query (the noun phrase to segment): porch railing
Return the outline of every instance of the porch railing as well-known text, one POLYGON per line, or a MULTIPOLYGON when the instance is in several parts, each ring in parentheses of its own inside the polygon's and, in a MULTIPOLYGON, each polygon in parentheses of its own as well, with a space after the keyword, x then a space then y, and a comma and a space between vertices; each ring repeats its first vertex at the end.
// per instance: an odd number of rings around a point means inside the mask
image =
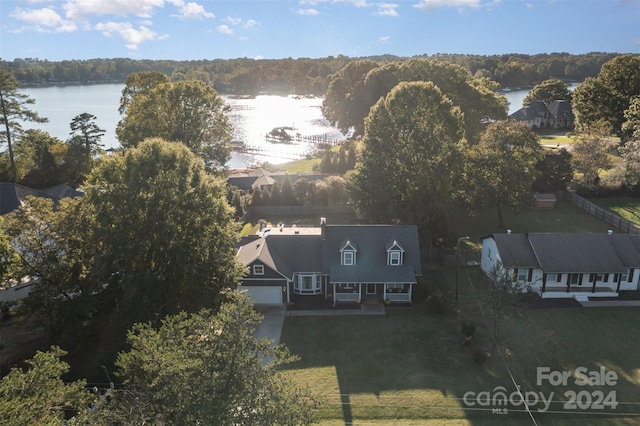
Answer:
POLYGON ((408 293, 387 293, 384 295, 384 299, 393 302, 411 302, 411 295, 408 293))

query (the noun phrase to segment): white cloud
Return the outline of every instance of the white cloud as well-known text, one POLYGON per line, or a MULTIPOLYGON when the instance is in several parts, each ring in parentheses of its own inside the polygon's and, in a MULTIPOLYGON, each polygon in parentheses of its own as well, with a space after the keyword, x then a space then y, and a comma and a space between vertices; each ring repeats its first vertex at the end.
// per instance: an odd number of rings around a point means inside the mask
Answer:
POLYGON ((319 15, 319 11, 315 9, 311 8, 307 8, 303 9, 297 9, 295 12, 296 14, 304 16, 315 16, 319 15))
POLYGON ((258 24, 258 22, 252 19, 249 19, 243 26, 244 29, 250 29, 256 27, 258 24))
POLYGON ((229 16, 225 18, 224 21, 233 26, 235 26, 240 24, 244 21, 243 20, 242 18, 237 18, 229 17, 229 16))
POLYGON ((160 36, 155 32, 144 26, 140 26, 139 29, 134 28, 129 22, 114 22, 110 21, 105 23, 98 23, 94 28, 107 37, 111 37, 115 34, 119 35, 125 42, 126 47, 131 50, 137 50, 139 44, 147 41, 158 40, 166 38, 168 36, 160 36))
POLYGON ((189 2, 187 3, 178 5, 180 11, 180 15, 172 15, 178 17, 182 19, 202 19, 213 18, 216 16, 214 14, 206 11, 203 6, 197 3, 193 2, 189 2))
POLYGON ((331 3, 338 4, 350 4, 354 6, 354 7, 361 8, 370 6, 370 4, 368 4, 366 0, 331 0, 331 3))
POLYGON ((378 39, 378 42, 385 45, 390 43, 391 36, 383 36, 378 39))
MULTIPOLYGON (((362 8, 371 6, 374 4, 369 3, 365 0, 298 0, 298 4, 304 6, 316 6, 322 4, 342 4, 351 5, 358 8, 362 8)), ((299 10, 304 10, 303 8, 299 10)))
POLYGON ((481 7, 481 0, 421 0, 419 3, 414 5, 413 7, 429 12, 441 8, 450 7, 454 7, 462 10, 466 8, 477 9, 481 7))
POLYGON ((71 32, 76 31, 78 27, 74 22, 63 19, 54 9, 48 7, 40 9, 15 9, 9 16, 14 19, 21 21, 30 25, 35 30, 39 32, 71 32))
POLYGON ((398 4, 388 3, 380 3, 376 5, 378 9, 373 15, 382 16, 398 17, 399 15, 396 10, 399 6, 398 4))
POLYGON ((217 31, 223 34, 230 35, 234 34, 233 33, 233 31, 228 25, 224 24, 217 27, 217 31))
POLYGON ((90 16, 99 16, 108 15, 123 16, 134 15, 140 17, 148 18, 152 16, 155 9, 160 8, 164 6, 164 0, 137 0, 133 1, 129 0, 69 0, 64 3, 63 8, 65 10, 67 18, 75 20, 82 20, 86 19, 90 16))
POLYGON ((259 24, 258 22, 252 19, 245 21, 241 18, 234 18, 228 16, 222 20, 227 23, 218 27, 218 31, 227 34, 231 34, 234 32, 230 27, 241 26, 241 28, 249 30, 253 28, 258 26, 259 24))

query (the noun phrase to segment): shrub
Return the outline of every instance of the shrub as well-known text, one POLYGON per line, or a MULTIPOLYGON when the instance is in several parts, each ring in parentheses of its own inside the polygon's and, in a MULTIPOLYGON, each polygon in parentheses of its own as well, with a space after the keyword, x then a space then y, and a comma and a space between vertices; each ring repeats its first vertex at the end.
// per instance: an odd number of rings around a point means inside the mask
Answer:
POLYGON ((472 357, 475 363, 478 364, 482 364, 489 358, 490 354, 485 350, 481 348, 477 348, 472 352, 472 357))
POLYGON ((436 292, 429 296, 426 301, 427 312, 433 314, 437 314, 442 315, 446 313, 449 303, 446 294, 442 292, 436 292))
POLYGON ((472 337, 476 330, 475 326, 471 321, 467 319, 463 319, 460 326, 460 330, 463 335, 468 338, 472 337))

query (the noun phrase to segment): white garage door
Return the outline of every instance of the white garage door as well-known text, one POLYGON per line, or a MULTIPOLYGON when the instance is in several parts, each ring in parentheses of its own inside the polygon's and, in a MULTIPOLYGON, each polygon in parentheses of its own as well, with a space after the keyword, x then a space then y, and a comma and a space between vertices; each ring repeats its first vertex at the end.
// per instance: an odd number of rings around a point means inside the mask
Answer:
POLYGON ((283 301, 283 292, 281 286, 240 286, 238 290, 246 290, 251 298, 253 299, 255 304, 272 305, 282 305, 283 301))

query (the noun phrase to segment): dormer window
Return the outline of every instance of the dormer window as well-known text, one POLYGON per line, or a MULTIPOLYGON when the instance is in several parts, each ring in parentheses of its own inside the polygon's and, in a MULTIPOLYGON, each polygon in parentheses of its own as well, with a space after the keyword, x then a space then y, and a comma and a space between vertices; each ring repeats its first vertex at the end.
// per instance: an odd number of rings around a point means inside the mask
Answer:
POLYGON ((340 251, 341 253, 341 265, 346 266, 351 266, 356 265, 356 256, 357 250, 353 244, 348 240, 347 240, 340 251))
POLYGON ((388 264, 391 266, 397 266, 402 265, 402 252, 400 251, 390 251, 388 254, 388 264))
POLYGON ((403 266, 403 256, 404 250, 397 240, 393 239, 387 243, 387 266, 403 266))
POLYGON ((257 265, 253 265, 253 275, 264 275, 264 265, 260 264, 255 264, 257 265))

